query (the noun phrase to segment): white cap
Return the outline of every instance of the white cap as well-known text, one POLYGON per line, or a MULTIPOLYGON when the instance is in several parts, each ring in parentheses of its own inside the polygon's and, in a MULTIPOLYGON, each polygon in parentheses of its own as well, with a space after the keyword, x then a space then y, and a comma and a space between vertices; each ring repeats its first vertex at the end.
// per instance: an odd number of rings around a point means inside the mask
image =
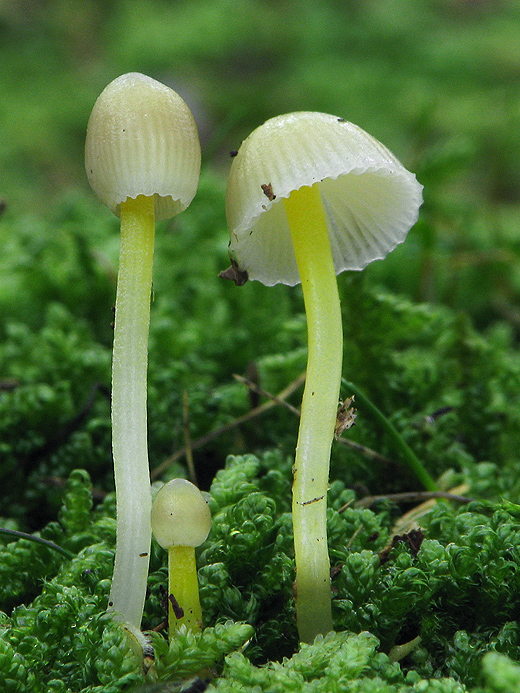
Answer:
POLYGON ((211 528, 211 515, 209 506, 203 495, 195 485, 184 479, 177 478, 165 483, 158 492, 153 502, 151 517, 152 532, 157 542, 164 548, 178 545, 196 547, 203 543, 207 537, 211 528))
POLYGON ((201 152, 196 123, 188 106, 176 92, 152 78, 139 73, 127 73, 113 80, 101 93, 94 106, 88 123, 85 152, 85 162, 88 179, 95 193, 116 215, 120 216, 120 204, 128 198, 135 198, 139 195, 154 196, 156 219, 169 218, 184 210, 194 197, 199 181, 201 152))
POLYGON ((272 118, 256 129, 242 144, 232 163, 226 195, 226 212, 231 237, 229 250, 237 272, 242 271, 267 285, 279 283, 294 285, 300 281, 288 223, 282 201, 294 190, 318 183, 326 215, 336 274, 346 270, 360 270, 375 259, 381 259, 402 242, 417 219, 422 199, 422 187, 387 148, 356 125, 335 116, 316 112, 297 112, 272 118))

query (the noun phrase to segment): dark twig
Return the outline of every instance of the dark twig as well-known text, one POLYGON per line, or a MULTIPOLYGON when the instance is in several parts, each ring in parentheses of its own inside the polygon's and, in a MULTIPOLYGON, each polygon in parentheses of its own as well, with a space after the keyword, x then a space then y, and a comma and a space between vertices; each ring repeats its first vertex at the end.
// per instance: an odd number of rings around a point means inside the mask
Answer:
POLYGON ((74 558, 75 554, 50 541, 34 535, 19 531, 5 528, 0 528, 0 534, 12 537, 16 539, 24 539, 44 546, 49 549, 54 551, 70 559, 74 558))
MULTIPOLYGON (((250 389, 272 400, 289 410, 290 412, 299 417, 300 413, 299 409, 293 406, 281 398, 281 396, 277 396, 259 387, 254 383, 243 377, 235 374, 233 377, 238 381, 244 384, 250 389)), ((362 454, 369 459, 387 465, 392 464, 392 461, 375 451, 349 439, 337 437, 336 441, 362 454)))
MULTIPOLYGON (((251 410, 245 414, 194 441, 192 441, 191 448, 193 450, 200 448, 223 434, 252 419, 262 414, 275 406, 277 402, 270 400, 251 410)), ((182 448, 169 457, 151 471, 151 476, 152 480, 161 475, 171 464, 185 456, 186 448, 182 448)), ((291 383, 277 396, 279 400, 283 400, 291 394, 303 383, 305 376, 301 375, 296 380, 291 383)))
MULTIPOLYGON (((423 502, 432 499, 441 498, 464 504, 470 503, 473 499, 467 497, 454 494, 448 492, 436 491, 420 491, 416 492, 406 492, 391 494, 370 496, 366 496, 355 503, 355 507, 369 507, 380 501, 387 500, 397 503, 414 502, 423 502)), ((341 512, 348 507, 349 503, 338 510, 341 512)))
POLYGON ((337 442, 351 448, 351 449, 360 453, 366 457, 366 458, 385 465, 390 465, 395 464, 393 461, 370 448, 369 448, 347 438, 340 437, 336 439, 336 443, 337 442))
POLYGON ((301 415, 299 409, 293 406, 282 398, 280 395, 274 395, 265 390, 250 380, 239 375, 235 374, 233 376, 235 380, 245 385, 252 391, 271 400, 276 403, 284 407, 297 416, 301 415))

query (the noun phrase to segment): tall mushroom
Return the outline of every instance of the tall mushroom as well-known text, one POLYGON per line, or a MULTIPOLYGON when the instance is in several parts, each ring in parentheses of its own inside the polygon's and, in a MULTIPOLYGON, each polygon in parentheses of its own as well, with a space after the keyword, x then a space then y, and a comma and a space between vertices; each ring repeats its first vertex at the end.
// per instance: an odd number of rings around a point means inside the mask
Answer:
POLYGON ((136 72, 119 76, 106 87, 96 101, 88 123, 85 154, 87 175, 94 192, 121 220, 121 244, 116 299, 112 373, 112 436, 117 508, 117 537, 115 561, 109 606, 117 619, 139 628, 143 611, 149 562, 151 495, 147 443, 147 362, 155 220, 173 217, 189 205, 197 190, 200 168, 200 147, 196 125, 188 106, 175 91, 147 76, 136 72))
POLYGON ((270 286, 281 282, 292 286, 301 281, 308 324, 308 364, 294 468, 293 499, 292 504, 296 573, 296 614, 300 641, 307 642, 332 629, 330 577, 326 527, 326 506, 330 453, 336 418, 342 367, 342 325, 336 274, 345 270, 360 270, 373 260, 380 259, 402 242, 417 219, 422 199, 422 187, 388 149, 361 129, 342 118, 316 112, 297 112, 272 118, 255 130, 242 144, 231 166, 226 197, 232 267, 222 275, 241 283, 248 277, 270 286))

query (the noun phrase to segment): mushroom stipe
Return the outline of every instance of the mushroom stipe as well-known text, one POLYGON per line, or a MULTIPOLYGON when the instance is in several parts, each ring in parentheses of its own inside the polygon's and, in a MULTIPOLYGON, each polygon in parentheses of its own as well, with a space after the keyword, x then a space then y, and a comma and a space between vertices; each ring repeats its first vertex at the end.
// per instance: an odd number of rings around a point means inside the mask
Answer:
POLYGON ((343 340, 340 303, 325 214, 318 185, 293 190, 284 203, 302 286, 308 325, 308 357, 306 379, 301 408, 300 427, 295 456, 292 506, 297 590, 296 614, 300 639, 305 642, 312 641, 316 634, 332 630, 330 586, 330 566, 327 542, 326 513, 330 451, 335 427, 342 368, 342 344, 343 340))
POLYGON ((116 300, 112 368, 112 435, 113 447, 115 484, 117 491, 118 534, 119 548, 116 552, 111 594, 114 611, 124 615, 124 620, 139 628, 144 602, 145 594, 141 589, 138 600, 128 586, 128 576, 132 575, 133 584, 146 584, 148 572, 151 533, 148 519, 151 508, 151 500, 148 459, 146 419, 148 338, 154 245, 154 203, 151 197, 139 196, 121 203, 121 238, 116 300))

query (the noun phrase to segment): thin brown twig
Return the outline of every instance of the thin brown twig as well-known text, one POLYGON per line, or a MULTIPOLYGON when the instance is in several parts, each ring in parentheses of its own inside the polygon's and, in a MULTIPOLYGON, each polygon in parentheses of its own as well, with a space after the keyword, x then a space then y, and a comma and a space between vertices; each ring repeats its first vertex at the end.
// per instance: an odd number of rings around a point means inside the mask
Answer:
MULTIPOLYGON (((247 413, 197 439, 191 443, 191 451, 196 450, 227 432, 248 421, 262 414, 279 403, 271 399, 247 413)), ((186 452, 185 446, 174 453, 151 471, 151 476, 152 480, 161 475, 171 464, 184 456, 186 452)), ((278 400, 283 400, 289 396, 304 382, 305 374, 301 374, 296 380, 291 383, 281 392, 277 396, 278 400)))
MULTIPOLYGON (((379 453, 361 444, 346 438, 340 437, 336 437, 336 441, 362 454, 369 459, 387 465, 392 464, 392 461, 379 453)), ((235 374, 233 377, 238 381, 244 384, 250 389, 274 401, 283 406, 294 414, 299 417, 300 413, 299 409, 284 401, 281 396, 277 396, 261 388, 253 382, 242 376, 235 374)))
POLYGON ((340 437, 336 439, 336 442, 340 443, 362 454, 367 458, 376 462, 386 465, 394 464, 394 462, 376 451, 361 444, 346 438, 340 437))
MULTIPOLYGON (((356 507, 369 507, 375 503, 382 500, 389 500, 396 503, 409 502, 422 502, 432 499, 441 498, 464 504, 470 503, 473 499, 448 492, 438 491, 419 491, 417 492, 406 492, 391 494, 367 496, 357 501, 354 505, 356 507)), ((342 512, 349 504, 340 508, 339 512, 342 512)))
POLYGON ((297 416, 301 415, 299 409, 293 406, 278 395, 274 395, 265 390, 250 380, 240 375, 234 374, 233 376, 235 380, 247 386, 250 390, 275 402, 283 406, 297 416))
MULTIPOLYGON (((276 405, 280 405, 287 409, 296 416, 300 416, 300 410, 285 400, 306 380, 304 372, 277 395, 272 394, 246 378, 235 374, 234 378, 245 385, 251 390, 267 398, 267 401, 232 421, 190 443, 190 451, 200 448, 223 434, 252 419, 262 414, 276 405)), ((391 460, 371 449, 358 443, 339 436, 336 441, 362 454, 369 459, 387 465, 392 464, 391 460)), ((151 475, 152 480, 159 476, 172 464, 186 455, 186 446, 173 454, 152 470, 151 475)))

